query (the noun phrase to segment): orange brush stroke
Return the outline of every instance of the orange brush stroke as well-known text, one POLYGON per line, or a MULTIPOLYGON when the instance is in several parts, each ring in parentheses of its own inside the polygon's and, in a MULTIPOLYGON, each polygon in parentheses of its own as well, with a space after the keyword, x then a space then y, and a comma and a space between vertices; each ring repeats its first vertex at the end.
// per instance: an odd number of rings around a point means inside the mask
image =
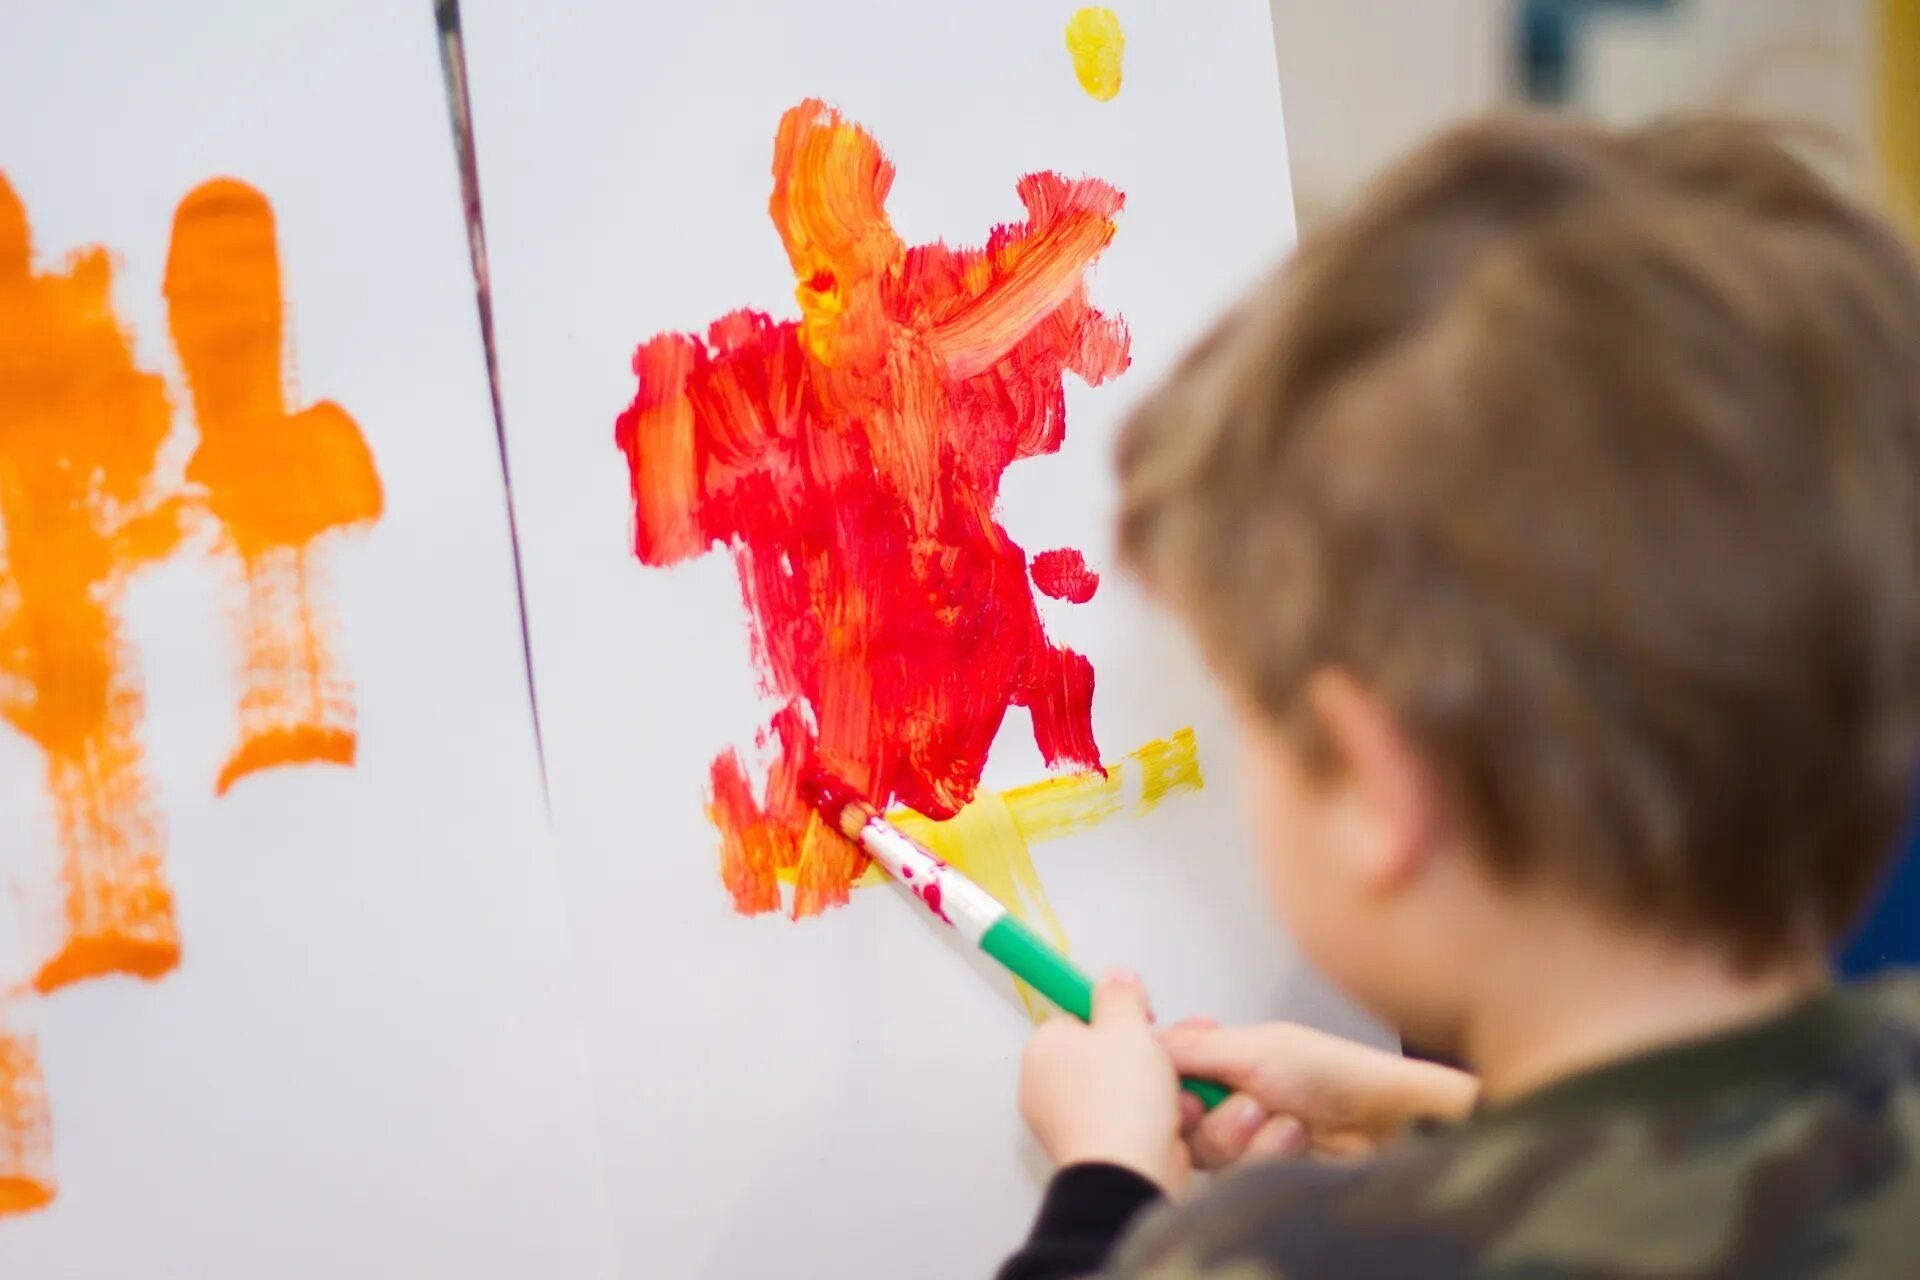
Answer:
POLYGON ((33 978, 41 992, 113 971, 154 978, 178 963, 179 939, 161 861, 161 822, 152 804, 137 736, 145 708, 117 614, 125 580, 138 566, 168 554, 179 539, 185 511, 179 502, 155 492, 156 457, 171 428, 168 399, 160 377, 135 368, 129 338, 110 308, 111 264, 103 248, 79 250, 60 271, 35 274, 25 210, 5 178, 0 178, 0 523, 6 538, 0 558, 0 714, 43 752, 62 860, 64 937, 33 978))
POLYGON ((54 1198, 55 1184, 52 1173, 50 1111, 35 1040, 0 1026, 0 1215, 24 1213, 44 1207, 54 1198))
POLYGON ((222 177, 190 191, 177 210, 165 280, 171 332, 189 385, 201 439, 187 469, 188 480, 201 486, 245 577, 245 604, 238 617, 243 660, 239 742, 220 772, 215 790, 223 792, 243 775, 277 765, 317 762, 352 763, 356 748, 352 691, 331 650, 331 616, 314 542, 328 532, 377 521, 383 510, 382 487, 370 452, 354 419, 330 400, 290 413, 282 380, 283 306, 273 212, 264 195, 242 182, 222 177))

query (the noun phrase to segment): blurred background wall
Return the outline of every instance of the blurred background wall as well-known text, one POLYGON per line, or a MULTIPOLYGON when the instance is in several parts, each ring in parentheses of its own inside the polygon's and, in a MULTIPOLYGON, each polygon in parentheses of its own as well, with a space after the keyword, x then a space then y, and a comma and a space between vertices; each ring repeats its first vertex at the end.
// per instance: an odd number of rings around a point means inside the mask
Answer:
POLYGON ((1878 167, 1877 34, 1887 12, 1916 7, 1900 0, 1271 0, 1294 179, 1303 223, 1350 197, 1361 182, 1393 156, 1450 119, 1511 102, 1543 101, 1616 123, 1688 106, 1727 106, 1819 125, 1856 159, 1863 179, 1878 167))
MULTIPOLYGON (((1832 137, 1831 172, 1920 234, 1920 0, 1271 0, 1295 193, 1303 229, 1352 198, 1369 177, 1395 156, 1450 120, 1503 105, 1531 103, 1620 124, 1688 107, 1725 107, 1813 126, 1832 137)), ((1856 975, 1893 963, 1920 964, 1920 833, 1908 839, 1881 898, 1839 959, 1856 975)))

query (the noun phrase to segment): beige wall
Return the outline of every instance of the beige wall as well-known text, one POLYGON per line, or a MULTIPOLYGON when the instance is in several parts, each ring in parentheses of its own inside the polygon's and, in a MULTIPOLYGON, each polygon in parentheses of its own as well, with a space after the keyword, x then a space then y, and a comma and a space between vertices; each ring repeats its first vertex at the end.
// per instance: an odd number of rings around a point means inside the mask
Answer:
MULTIPOLYGON (((1303 223, 1349 196, 1369 173, 1446 121, 1496 105, 1509 96, 1512 0, 1271 0, 1295 187, 1303 223)), ((1824 124, 1864 161, 1869 149, 1869 0, 1680 0, 1668 14, 1597 13, 1583 43, 1577 108, 1608 120, 1628 120, 1687 105, 1725 105, 1824 124)))

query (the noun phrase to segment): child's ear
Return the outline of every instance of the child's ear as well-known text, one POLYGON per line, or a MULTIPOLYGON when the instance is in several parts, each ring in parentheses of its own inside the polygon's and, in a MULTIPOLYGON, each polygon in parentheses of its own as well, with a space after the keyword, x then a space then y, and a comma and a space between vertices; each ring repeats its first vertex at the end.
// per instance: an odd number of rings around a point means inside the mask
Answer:
POLYGON ((1352 812, 1345 819, 1354 825, 1347 843, 1358 859, 1356 868, 1366 888, 1387 894, 1410 881, 1441 834, 1441 798, 1430 770, 1390 711, 1366 686, 1341 669, 1323 669, 1310 676, 1305 690, 1307 703, 1327 737, 1352 812))

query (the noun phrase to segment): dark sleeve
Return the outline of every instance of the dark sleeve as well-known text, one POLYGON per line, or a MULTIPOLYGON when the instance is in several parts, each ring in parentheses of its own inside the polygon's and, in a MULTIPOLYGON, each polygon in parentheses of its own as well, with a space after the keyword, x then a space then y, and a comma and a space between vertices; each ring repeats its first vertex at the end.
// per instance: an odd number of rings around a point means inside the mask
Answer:
POLYGON ((1027 1243, 998 1271, 998 1280, 1058 1280, 1087 1276, 1101 1269, 1124 1231, 1139 1212, 1163 1198, 1158 1186, 1138 1173, 1113 1164, 1088 1163, 1064 1167, 1051 1180, 1027 1243))

